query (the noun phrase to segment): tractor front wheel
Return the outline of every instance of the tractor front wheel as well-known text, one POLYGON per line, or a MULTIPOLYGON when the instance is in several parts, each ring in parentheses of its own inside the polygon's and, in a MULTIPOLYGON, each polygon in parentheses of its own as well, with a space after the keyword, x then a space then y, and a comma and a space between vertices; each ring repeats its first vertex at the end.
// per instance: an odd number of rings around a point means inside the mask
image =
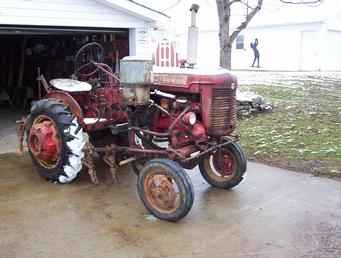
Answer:
POLYGON ((234 187, 240 183, 243 179, 245 171, 246 171, 247 163, 246 155, 239 144, 233 142, 216 151, 210 155, 202 159, 199 163, 199 169, 204 179, 211 185, 218 188, 229 189, 234 187))
POLYGON ((159 219, 171 221, 175 222, 187 215, 193 205, 194 197, 194 192, 192 184, 189 177, 183 168, 175 162, 167 159, 156 159, 149 161, 141 171, 138 177, 138 193, 146 209, 159 219))
POLYGON ((82 128, 78 123, 77 119, 64 104, 55 100, 48 99, 44 99, 35 103, 31 110, 26 127, 27 143, 28 149, 33 162, 41 176, 58 183, 69 183, 74 180, 82 169, 82 159, 84 156, 83 148, 85 144, 85 139, 82 128))

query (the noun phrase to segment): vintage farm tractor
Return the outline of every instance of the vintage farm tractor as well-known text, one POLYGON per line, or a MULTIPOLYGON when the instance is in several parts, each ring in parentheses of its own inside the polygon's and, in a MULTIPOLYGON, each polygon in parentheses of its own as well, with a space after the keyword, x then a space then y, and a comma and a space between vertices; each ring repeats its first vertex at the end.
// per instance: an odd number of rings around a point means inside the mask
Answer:
POLYGON ((233 135, 236 123, 236 97, 237 79, 223 69, 212 71, 200 71, 194 68, 152 68, 151 61, 130 57, 121 60, 119 77, 108 66, 102 63, 103 49, 98 43, 90 43, 81 48, 75 56, 75 66, 74 79, 56 79, 47 83, 42 74, 38 80, 46 92, 45 96, 34 104, 29 115, 21 125, 26 133, 27 147, 33 162, 41 176, 60 183, 69 183, 75 179, 83 167, 87 168, 93 182, 98 183, 93 157, 94 153, 98 153, 109 167, 114 179, 117 179, 116 172, 118 167, 130 163, 138 178, 137 186, 139 195, 146 208, 158 218, 171 221, 176 221, 184 217, 191 209, 194 198, 193 186, 185 169, 191 169, 198 165, 201 173, 205 180, 214 187, 229 189, 237 185, 242 181, 247 163, 245 154, 238 143, 238 137, 233 135))

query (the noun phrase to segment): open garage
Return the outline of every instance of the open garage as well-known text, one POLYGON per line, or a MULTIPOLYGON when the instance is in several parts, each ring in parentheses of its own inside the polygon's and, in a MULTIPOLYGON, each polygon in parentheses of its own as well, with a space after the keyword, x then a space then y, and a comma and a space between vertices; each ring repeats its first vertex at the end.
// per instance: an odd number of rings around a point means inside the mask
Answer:
POLYGON ((28 107, 31 100, 38 98, 38 90, 36 78, 39 74, 43 74, 48 81, 54 78, 67 78, 73 75, 74 69, 74 55, 81 46, 91 41, 99 42, 103 46, 105 51, 104 62, 114 70, 118 60, 125 56, 129 55, 129 31, 126 29, 112 29, 112 30, 76 28, 45 28, 9 27, 0 31, 1 34, 0 39, 2 43, 0 48, 1 56, 1 86, 8 96, 4 101, 3 106, 10 105, 19 108, 24 109, 28 107))
POLYGON ((104 60, 115 72, 115 66, 118 60, 127 55, 139 55, 148 54, 149 32, 155 28, 156 21, 166 18, 163 14, 132 1, 77 0, 59 0, 55 1, 33 0, 28 1, 18 0, 5 0, 0 2, 0 67, 1 71, 0 78, 0 106, 24 109, 28 107, 30 100, 37 98, 38 94, 36 84, 37 73, 43 73, 47 80, 59 77, 70 77, 74 69, 74 55, 81 46, 89 42, 98 42, 104 47, 105 53, 104 60))
POLYGON ((168 16, 133 1, 121 0, 116 1, 108 0, 57 0, 53 1, 39 0, 1 0, 0 5, 0 123, 0 144, 6 152, 15 150, 17 139, 15 127, 15 121, 21 117, 24 112, 29 110, 31 101, 37 99, 38 95, 37 79, 38 73, 43 74, 48 81, 54 78, 70 78, 74 71, 74 58, 77 51, 84 44, 95 41, 101 44, 104 48, 104 62, 115 71, 117 61, 126 55, 150 55, 151 51, 150 42, 152 32, 157 28, 158 24, 169 20, 168 16))

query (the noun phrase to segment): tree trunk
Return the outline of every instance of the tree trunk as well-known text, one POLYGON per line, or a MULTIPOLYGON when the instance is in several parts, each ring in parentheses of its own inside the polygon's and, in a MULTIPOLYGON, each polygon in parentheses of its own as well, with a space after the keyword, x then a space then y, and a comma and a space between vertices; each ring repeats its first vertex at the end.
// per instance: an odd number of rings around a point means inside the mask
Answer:
MULTIPOLYGON (((231 69, 232 53, 232 45, 228 43, 224 45, 226 46, 221 47, 220 54, 220 66, 222 67, 230 70, 231 69)), ((225 42, 229 42, 229 38, 228 40, 227 38, 225 42)))
POLYGON ((232 49, 232 45, 234 41, 242 30, 245 29, 251 20, 261 8, 264 0, 257 0, 257 6, 251 7, 247 4, 241 0, 216 0, 219 22, 219 32, 220 54, 220 66, 227 69, 231 69, 232 49), (231 9, 231 5, 236 3, 240 3, 246 6, 247 10, 247 14, 244 21, 240 23, 240 24, 230 35, 230 23, 231 9), (249 13, 249 9, 251 10, 249 13))
POLYGON ((216 1, 217 5, 218 14, 219 22, 219 32, 220 54, 220 66, 221 66, 227 69, 231 69, 231 46, 229 46, 230 38, 229 34, 230 34, 229 28, 230 20, 230 5, 229 0, 218 0, 216 1))

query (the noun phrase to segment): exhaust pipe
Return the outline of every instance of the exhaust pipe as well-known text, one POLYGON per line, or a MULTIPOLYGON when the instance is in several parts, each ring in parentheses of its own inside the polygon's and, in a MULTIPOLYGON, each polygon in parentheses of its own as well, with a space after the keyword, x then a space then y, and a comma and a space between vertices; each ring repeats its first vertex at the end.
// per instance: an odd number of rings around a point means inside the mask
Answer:
POLYGON ((198 37, 199 30, 196 26, 196 16, 199 9, 199 5, 193 3, 190 9, 191 15, 191 26, 188 27, 188 31, 187 58, 187 62, 189 66, 189 67, 193 68, 194 66, 197 62, 197 57, 198 37))

